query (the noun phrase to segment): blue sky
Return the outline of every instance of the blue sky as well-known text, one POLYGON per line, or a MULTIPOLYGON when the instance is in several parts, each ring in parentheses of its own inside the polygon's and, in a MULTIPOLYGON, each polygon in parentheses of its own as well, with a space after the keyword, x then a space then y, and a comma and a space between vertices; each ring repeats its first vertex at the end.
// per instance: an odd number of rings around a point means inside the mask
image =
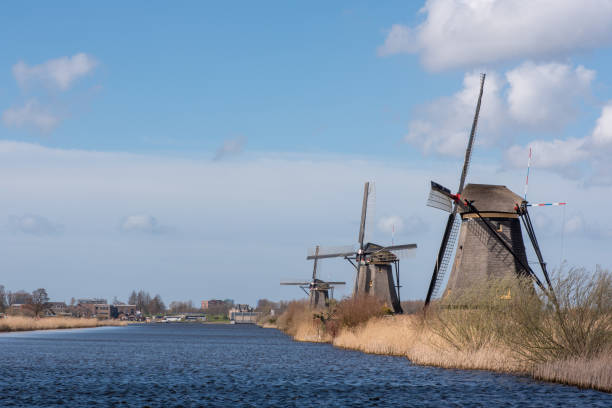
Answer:
MULTIPOLYGON (((579 6, 570 1, 547 2, 431 0, 427 2, 333 2, 237 4, 138 2, 100 5, 75 3, 22 5, 18 3, 3 6, 0 66, 0 227, 3 266, 0 283, 14 290, 47 287, 53 298, 96 296, 125 298, 134 287, 161 294, 165 301, 219 297, 254 303, 258 298, 289 299, 301 293, 277 286, 280 280, 307 277, 311 270, 303 255, 312 245, 350 245, 356 240, 362 182, 376 182, 377 202, 372 237, 383 242, 390 240, 389 223, 396 224, 396 241, 418 243, 417 257, 403 262, 404 298, 418 298, 424 295, 445 219, 444 215, 424 206, 430 178, 455 188, 476 99, 478 72, 488 73, 470 181, 503 184, 522 193, 528 147, 534 149, 530 201, 569 201, 567 209, 547 208, 533 215, 544 254, 554 268, 564 259, 576 266, 611 265, 606 253, 612 239, 612 217, 607 216, 612 174, 608 158, 612 152, 611 1, 595 0, 579 6)), ((324 276, 353 281, 350 264, 331 261, 321 265, 324 276)))

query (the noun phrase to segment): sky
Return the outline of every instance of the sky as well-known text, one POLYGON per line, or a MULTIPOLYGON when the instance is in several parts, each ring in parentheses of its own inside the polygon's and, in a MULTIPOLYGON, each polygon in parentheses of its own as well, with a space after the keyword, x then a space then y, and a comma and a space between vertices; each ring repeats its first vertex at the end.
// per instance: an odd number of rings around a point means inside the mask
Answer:
MULTIPOLYGON (((402 300, 424 298, 446 220, 446 214, 425 205, 431 179, 456 190, 477 98, 480 72, 487 74, 480 118, 468 182, 505 185, 522 196, 529 150, 533 150, 527 199, 532 202, 568 202, 566 207, 533 208, 531 213, 548 268, 612 266, 608 252, 612 242, 612 218, 608 210, 612 195, 612 0, 576 2, 569 0, 431 0, 423 2, 247 2, 231 4, 204 2, 122 2, 6 3, 0 18, 0 186, 0 282, 10 290, 46 288, 53 300, 94 297, 126 299, 133 288, 161 295, 164 301, 219 298, 254 304, 259 299, 285 300, 304 297, 300 289, 278 285, 283 280, 308 279, 313 265, 305 257, 311 247, 353 245, 357 241, 363 183, 370 180, 376 186, 376 206, 370 214, 368 238, 381 244, 397 243, 417 243, 416 256, 401 261, 402 300)), ((321 278, 347 281, 335 297, 350 295, 355 271, 344 259, 320 262, 321 278)))

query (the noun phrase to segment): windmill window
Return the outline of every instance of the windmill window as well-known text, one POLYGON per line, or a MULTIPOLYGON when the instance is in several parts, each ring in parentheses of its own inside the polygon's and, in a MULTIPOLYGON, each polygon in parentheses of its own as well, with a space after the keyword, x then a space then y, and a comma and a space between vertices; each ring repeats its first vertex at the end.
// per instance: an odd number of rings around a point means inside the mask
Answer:
POLYGON ((498 226, 497 231, 499 232, 503 232, 503 228, 502 223, 498 223, 498 226))

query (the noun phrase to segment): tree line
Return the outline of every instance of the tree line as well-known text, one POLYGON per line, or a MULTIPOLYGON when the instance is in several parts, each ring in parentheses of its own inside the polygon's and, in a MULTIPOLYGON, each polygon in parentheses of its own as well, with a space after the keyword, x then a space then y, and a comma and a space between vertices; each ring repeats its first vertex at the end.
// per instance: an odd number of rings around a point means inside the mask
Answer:
POLYGON ((30 293, 22 290, 14 292, 7 291, 3 285, 0 285, 0 313, 6 313, 7 309, 14 305, 21 305, 28 311, 29 311, 38 317, 48 307, 49 299, 48 294, 44 288, 37 289, 30 293))

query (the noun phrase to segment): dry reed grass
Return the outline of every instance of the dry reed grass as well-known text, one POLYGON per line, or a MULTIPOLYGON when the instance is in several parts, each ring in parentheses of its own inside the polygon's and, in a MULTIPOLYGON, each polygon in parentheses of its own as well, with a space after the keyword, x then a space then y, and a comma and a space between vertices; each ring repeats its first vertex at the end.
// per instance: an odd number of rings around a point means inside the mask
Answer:
POLYGON ((536 365, 531 371, 534 378, 566 384, 579 386, 585 388, 591 388, 603 391, 612 392, 612 352, 608 351, 591 358, 577 358, 547 362, 536 365))
POLYGON ((429 308, 426 318, 422 313, 405 316, 381 316, 380 308, 372 302, 356 300, 340 302, 331 319, 315 320, 306 303, 294 303, 290 316, 278 318, 284 323, 279 328, 301 341, 324 341, 328 339, 337 347, 358 350, 368 353, 403 356, 417 364, 462 369, 480 369, 519 374, 531 375, 535 378, 612 392, 612 273, 598 269, 595 274, 588 274, 582 269, 573 269, 555 276, 556 297, 533 289, 533 283, 514 280, 485 285, 438 303, 437 307, 429 308))
POLYGON ((87 328, 103 326, 124 326, 127 322, 81 318, 56 317, 37 319, 31 317, 17 316, 8 316, 0 320, 0 332, 24 331, 39 330, 65 329, 76 328, 87 328))
POLYGON ((507 348, 492 344, 486 344, 476 350, 472 349, 460 350, 449 346, 447 342, 436 333, 420 316, 414 315, 389 317, 374 319, 362 326, 354 329, 345 329, 333 340, 333 344, 339 347, 358 350, 368 353, 402 356, 407 358, 415 364, 462 369, 481 369, 504 372, 524 372, 525 368, 524 364, 517 360, 507 348))

